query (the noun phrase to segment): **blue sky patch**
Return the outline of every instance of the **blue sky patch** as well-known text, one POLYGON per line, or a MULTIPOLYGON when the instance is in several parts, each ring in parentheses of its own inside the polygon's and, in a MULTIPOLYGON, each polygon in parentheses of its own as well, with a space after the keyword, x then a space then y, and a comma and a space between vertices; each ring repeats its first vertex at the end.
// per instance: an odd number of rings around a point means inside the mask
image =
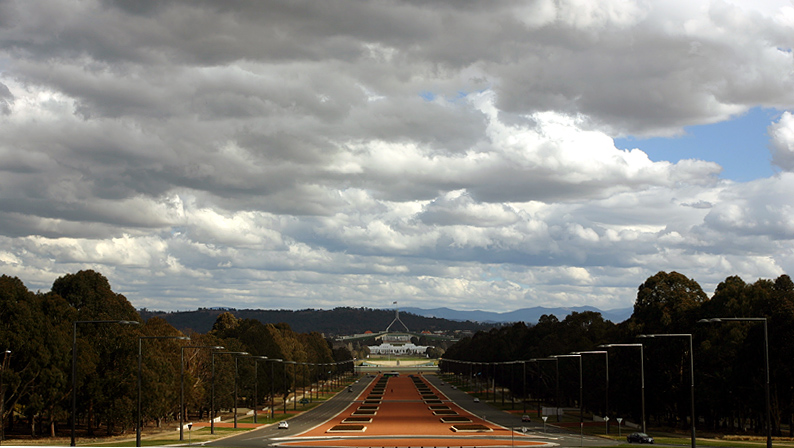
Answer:
POLYGON ((639 148, 648 154, 651 160, 676 162, 683 159, 697 159, 716 162, 723 167, 721 178, 742 182, 771 176, 776 172, 770 163, 769 138, 767 130, 770 124, 779 119, 781 112, 773 109, 757 108, 752 109, 747 113, 732 120, 713 124, 685 127, 685 135, 669 138, 661 137, 642 139, 632 137, 615 139, 615 146, 620 149, 628 149, 639 148))

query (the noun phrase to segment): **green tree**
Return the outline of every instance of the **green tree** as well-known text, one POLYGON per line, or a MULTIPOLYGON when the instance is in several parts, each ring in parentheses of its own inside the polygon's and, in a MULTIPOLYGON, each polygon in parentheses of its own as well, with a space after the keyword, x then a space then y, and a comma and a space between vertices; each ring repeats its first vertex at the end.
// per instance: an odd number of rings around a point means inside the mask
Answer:
POLYGON ((634 311, 631 319, 635 329, 639 333, 676 333, 690 328, 694 325, 699 308, 708 298, 698 283, 677 272, 660 272, 645 281, 638 289, 637 299, 634 306, 634 311))
MULTIPOLYGON (((140 330, 120 328, 116 325, 101 324, 97 325, 80 325, 78 329, 78 401, 83 404, 78 409, 86 411, 79 416, 84 416, 88 434, 93 436, 96 424, 106 423, 107 435, 113 434, 118 425, 122 433, 134 425, 137 367, 137 336, 140 330)), ((123 295, 113 292, 107 279, 97 272, 88 270, 62 276, 53 283, 52 292, 65 299, 77 312, 77 320, 83 321, 102 320, 117 320, 140 321, 139 315, 123 295)))
POLYGON ((141 329, 141 336, 145 337, 140 342, 141 353, 142 401, 142 416, 144 427, 147 421, 154 420, 159 428, 164 419, 174 418, 179 411, 180 391, 180 348, 186 342, 176 339, 147 339, 165 337, 183 337, 181 333, 163 319, 155 317, 148 320, 141 329))
POLYGON ((19 279, 2 275, 0 279, 0 348, 11 351, 3 375, 5 393, 4 414, 1 422, 7 426, 15 409, 27 418, 31 435, 38 435, 36 421, 42 421, 38 428, 43 429, 44 421, 49 427, 50 435, 54 435, 55 421, 64 416, 63 402, 69 391, 68 384, 71 321, 74 315, 73 311, 64 300, 54 294, 35 294, 29 291, 19 279))

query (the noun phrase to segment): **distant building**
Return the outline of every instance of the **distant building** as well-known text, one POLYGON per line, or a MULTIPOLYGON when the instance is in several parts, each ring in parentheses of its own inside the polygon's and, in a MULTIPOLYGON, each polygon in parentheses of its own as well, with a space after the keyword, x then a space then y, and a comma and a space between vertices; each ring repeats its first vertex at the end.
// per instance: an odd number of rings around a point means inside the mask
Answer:
POLYGON ((384 334, 381 339, 384 343, 388 343, 405 344, 411 342, 411 335, 402 333, 391 333, 389 334, 384 334))
POLYGON ((429 346, 418 346, 409 342, 408 343, 397 345, 393 345, 390 343, 385 343, 375 346, 368 346, 370 354, 383 355, 400 355, 425 354, 429 346))

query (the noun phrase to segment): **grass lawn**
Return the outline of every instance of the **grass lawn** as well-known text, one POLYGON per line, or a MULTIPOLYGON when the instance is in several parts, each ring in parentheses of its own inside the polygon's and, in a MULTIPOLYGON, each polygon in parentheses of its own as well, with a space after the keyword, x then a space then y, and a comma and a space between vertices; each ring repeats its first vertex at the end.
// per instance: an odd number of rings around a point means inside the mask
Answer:
MULTIPOLYGON (((248 431, 250 429, 219 428, 215 428, 215 434, 210 434, 210 428, 206 427, 197 430, 185 431, 184 436, 184 440, 182 443, 187 444, 189 439, 191 444, 196 444, 220 438, 237 433, 248 431)), ((141 446, 160 446, 180 443, 178 430, 171 434, 164 434, 149 438, 143 438, 141 442, 141 446)), ((137 444, 134 438, 133 439, 106 443, 86 444, 77 443, 80 446, 117 447, 133 447, 137 444)))

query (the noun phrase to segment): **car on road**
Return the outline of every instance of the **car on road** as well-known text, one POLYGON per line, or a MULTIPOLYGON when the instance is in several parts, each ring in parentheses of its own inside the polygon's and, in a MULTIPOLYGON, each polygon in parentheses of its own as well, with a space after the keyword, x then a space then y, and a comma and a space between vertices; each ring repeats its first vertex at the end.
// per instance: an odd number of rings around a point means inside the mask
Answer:
POLYGON ((639 432, 628 434, 627 439, 627 443, 645 443, 654 444, 654 439, 646 433, 639 432))
POLYGON ((522 422, 531 422, 531 419, 529 415, 523 415, 521 419, 522 422))
POLYGON ((282 421, 278 423, 278 429, 289 429, 289 423, 286 421, 282 421))
POLYGON ((477 397, 476 397, 472 400, 476 403, 479 403, 480 401, 481 400, 477 397))

